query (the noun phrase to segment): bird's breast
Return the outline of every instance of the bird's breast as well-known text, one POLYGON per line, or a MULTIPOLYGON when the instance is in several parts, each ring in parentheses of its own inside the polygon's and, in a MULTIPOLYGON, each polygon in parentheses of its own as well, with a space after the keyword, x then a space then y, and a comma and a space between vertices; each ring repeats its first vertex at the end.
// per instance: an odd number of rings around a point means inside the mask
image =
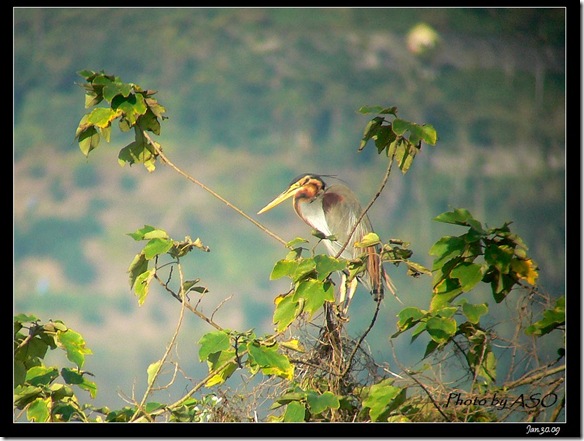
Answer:
POLYGON ((305 200, 296 204, 295 207, 298 215, 310 226, 328 236, 333 234, 330 229, 325 217, 325 213, 323 209, 322 198, 317 198, 310 201, 305 200))

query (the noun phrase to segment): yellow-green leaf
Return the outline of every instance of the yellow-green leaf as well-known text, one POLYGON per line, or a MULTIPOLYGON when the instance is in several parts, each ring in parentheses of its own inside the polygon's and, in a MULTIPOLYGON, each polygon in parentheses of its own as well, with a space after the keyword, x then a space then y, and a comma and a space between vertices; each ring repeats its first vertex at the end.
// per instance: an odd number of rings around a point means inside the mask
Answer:
POLYGON ((293 299, 298 301, 303 298, 304 302, 304 310, 310 314, 312 314, 323 306, 325 301, 334 302, 334 290, 332 286, 329 282, 325 282, 315 279, 302 280, 298 285, 293 299))
POLYGON ((211 354, 229 349, 231 347, 230 340, 230 336, 224 331, 221 330, 208 333, 202 336, 198 343, 200 344, 199 355, 200 361, 206 360, 209 356, 211 354))
POLYGON ((92 351, 86 347, 86 343, 81 334, 78 333, 69 328, 64 332, 59 331, 57 334, 57 338, 59 346, 65 349, 67 354, 67 358, 78 366, 78 368, 82 368, 85 360, 85 355, 92 354, 92 351))
POLYGON ((144 248, 144 255, 147 260, 149 260, 159 255, 164 254, 170 250, 173 245, 173 241, 169 239, 156 238, 150 240, 144 248))
POLYGON ((274 312, 273 319, 277 332, 280 332, 288 327, 298 315, 302 309, 303 302, 294 299, 292 294, 278 298, 277 305, 274 312))
POLYGON ((291 339, 291 340, 280 342, 280 345, 288 349, 290 349, 299 352, 305 352, 305 349, 299 340, 295 339, 291 339))
POLYGON ((91 126, 81 132, 78 137, 77 137, 80 149, 85 156, 87 157, 91 151, 97 147, 100 140, 100 136, 95 127, 91 126))
POLYGON ((379 236, 375 233, 371 232, 362 237, 362 239, 354 244, 355 247, 364 248, 376 245, 380 243, 381 243, 379 236))
POLYGON ((156 271, 154 268, 144 272, 138 276, 137 276, 133 285, 133 289, 135 293, 138 298, 138 302, 140 306, 144 303, 149 291, 149 287, 150 283, 154 277, 156 271))
POLYGON ((149 386, 151 386, 155 380, 156 376, 159 371, 162 361, 163 360, 159 360, 155 362, 150 364, 147 369, 148 383, 149 386))
POLYGON ((49 398, 44 399, 40 398, 36 398, 28 407, 27 412, 27 417, 29 421, 38 422, 45 422, 49 421, 50 415, 50 411, 51 399, 49 398))
POLYGON ((205 384, 206 387, 211 387, 215 385, 224 383, 235 371, 238 366, 235 360, 236 353, 234 348, 228 348, 230 349, 213 353, 208 356, 207 361, 210 373, 217 370, 205 384))
POLYGON ((108 127, 111 123, 111 121, 118 117, 121 113, 110 108, 99 107, 92 110, 87 119, 87 123, 93 125, 97 127, 102 128, 108 127))
POLYGON ((278 345, 268 347, 263 345, 250 344, 248 347, 250 356, 257 365, 261 367, 262 371, 267 375, 276 375, 290 380, 293 378, 294 370, 294 365, 291 364, 287 356, 279 352, 278 351, 278 345))
POLYGON ((530 259, 511 259, 511 269, 516 272, 517 276, 528 283, 533 286, 535 285, 539 275, 535 263, 530 259))
POLYGON ((399 396, 402 389, 391 384, 393 380, 389 379, 386 379, 377 384, 372 385, 367 389, 365 398, 363 400, 363 407, 369 409, 369 415, 372 421, 379 421, 382 416, 390 410, 392 402, 399 396))

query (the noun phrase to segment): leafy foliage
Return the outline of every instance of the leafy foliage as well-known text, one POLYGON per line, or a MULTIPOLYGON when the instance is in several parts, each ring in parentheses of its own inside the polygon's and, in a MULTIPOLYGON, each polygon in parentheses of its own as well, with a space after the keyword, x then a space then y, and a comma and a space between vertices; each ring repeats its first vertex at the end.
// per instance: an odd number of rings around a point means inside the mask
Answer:
POLYGON ((364 106, 359 109, 360 113, 365 114, 376 113, 382 115, 390 115, 394 117, 393 121, 387 121, 388 116, 376 116, 369 122, 365 128, 361 142, 359 147, 359 151, 363 150, 369 140, 373 139, 379 154, 385 151, 388 157, 394 158, 402 172, 405 174, 411 166, 415 157, 420 150, 423 142, 431 145, 435 145, 438 139, 436 131, 433 126, 426 124, 422 125, 397 118, 397 107, 383 108, 379 106, 364 106), (409 132, 409 136, 405 135, 409 132))
POLYGON ((82 370, 86 356, 92 353, 79 333, 69 328, 60 320, 43 323, 35 315, 22 313, 14 316, 14 404, 15 408, 26 412, 27 420, 36 422, 63 421, 87 421, 86 416, 72 386, 88 392, 91 398, 95 398, 97 391, 97 385, 88 379, 92 374, 82 370), (74 364, 74 368, 45 366, 43 362, 48 349, 60 349, 65 352, 67 359, 74 364))
POLYGON ((144 135, 145 130, 159 135, 161 130, 160 121, 164 119, 165 108, 159 104, 153 96, 156 92, 152 90, 143 90, 139 85, 132 83, 123 83, 119 77, 99 72, 85 70, 78 72, 86 81, 82 86, 85 90, 85 108, 90 108, 96 106, 105 100, 110 107, 96 107, 89 113, 83 116, 79 124, 75 135, 82 153, 86 156, 98 146, 102 137, 108 142, 110 141, 112 121, 118 120, 119 129, 123 132, 135 128, 135 140, 122 149, 119 154, 119 161, 121 165, 127 164, 142 163, 149 172, 155 170, 155 162, 158 155, 151 144, 144 135))
MULTIPOLYGON (((155 283, 182 304, 177 326, 164 355, 146 368, 147 388, 141 401, 133 398, 130 405, 118 410, 80 405, 71 385, 95 395, 97 388, 82 369, 88 350, 82 337, 59 321, 42 324, 36 316, 21 314, 14 317, 15 408, 26 412, 29 421, 205 421, 234 418, 220 414, 220 388, 240 369, 251 377, 259 375, 280 385, 280 390, 274 397, 270 420, 290 422, 339 421, 496 421, 499 415, 469 405, 463 416, 454 409, 445 409, 422 382, 420 372, 403 368, 403 375, 389 375, 389 370, 372 359, 362 343, 377 321, 381 298, 367 329, 357 338, 348 337, 344 324, 347 318, 337 313, 333 274, 343 272, 349 282, 366 270, 366 258, 350 260, 312 253, 304 257, 306 239, 298 238, 284 243, 288 254, 274 265, 270 279, 290 278, 291 290, 276 297, 273 318, 276 333, 259 337, 254 330, 238 331, 223 327, 199 308, 207 292, 198 278, 185 278, 183 258, 193 251, 211 251, 200 239, 175 240, 163 229, 147 225, 128 235, 145 244, 128 267, 130 286, 142 306, 155 283), (169 359, 187 309, 215 329, 198 338, 198 358, 208 366, 208 374, 173 403, 151 402, 151 392, 160 386, 163 369, 174 365, 169 359), (48 349, 61 348, 75 368, 46 367, 42 364, 48 349), (318 330, 318 336, 311 341, 294 335, 306 330, 306 323, 318 330), (204 387, 214 388, 218 392, 193 398, 204 387), (428 395, 428 399, 414 392, 418 386, 428 395)), ((496 305, 508 299, 513 289, 536 290, 538 270, 521 238, 510 231, 509 222, 498 228, 486 228, 465 209, 455 209, 435 217, 436 221, 468 228, 465 234, 440 238, 429 251, 435 257, 431 271, 409 259, 413 254, 406 242, 394 238, 385 243, 375 234, 366 235, 357 246, 380 246, 382 261, 405 266, 410 277, 432 276, 432 290, 427 309, 407 305, 398 314, 397 330, 390 339, 411 330, 411 342, 426 334, 429 340, 422 359, 430 359, 450 349, 459 353, 472 379, 467 393, 495 393, 537 383, 546 377, 552 378, 550 393, 563 387, 562 366, 551 368, 563 355, 544 369, 498 386, 500 377, 493 346, 497 334, 484 323, 490 312, 488 303, 474 300, 471 295, 481 282, 489 285, 496 305)), ((97 107, 83 117, 75 134, 84 156, 97 147, 102 137, 109 142, 112 122, 117 120, 121 131, 135 130, 135 141, 120 150, 120 164, 141 162, 152 172, 157 157, 162 154, 161 146, 146 133, 158 134, 165 109, 151 96, 156 93, 102 72, 83 71, 86 109, 106 101, 110 107, 97 107)), ((377 115, 365 126, 359 152, 373 139, 379 154, 386 152, 389 167, 382 188, 395 161, 403 173, 407 173, 423 143, 434 145, 438 138, 434 127, 397 118, 397 107, 361 107, 360 113, 377 115)), ((543 319, 529 324, 523 333, 538 339, 564 327, 566 305, 561 297, 552 308, 543 311, 543 319)), ((255 224, 274 237, 273 233, 253 220, 255 224)), ((447 406, 456 394, 451 392, 446 401, 447 406)), ((563 408, 563 401, 556 407, 558 414, 563 408)), ((433 384, 436 397, 441 389, 433 384)))

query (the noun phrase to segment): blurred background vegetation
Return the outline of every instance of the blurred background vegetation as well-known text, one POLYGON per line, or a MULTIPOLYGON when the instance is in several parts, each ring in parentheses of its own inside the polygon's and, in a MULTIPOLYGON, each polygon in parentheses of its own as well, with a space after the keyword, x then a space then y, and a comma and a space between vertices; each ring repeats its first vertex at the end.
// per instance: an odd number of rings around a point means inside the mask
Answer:
MULTIPOLYGON (((280 244, 162 164, 150 175, 142 166, 119 167, 116 153, 133 138, 113 129, 111 145, 103 143, 86 160, 74 140, 75 130, 85 109, 80 69, 101 70, 160 93, 155 96, 168 112, 158 140, 174 162, 252 216, 286 186, 294 176, 304 172, 337 175, 354 189, 365 205, 375 193, 387 163, 370 146, 360 153, 356 152, 368 117, 355 112, 362 105, 396 106, 403 119, 434 125, 440 138, 435 148, 425 146, 407 176, 395 171, 382 195, 369 214, 381 239, 398 238, 411 243, 415 260, 431 268, 430 246, 443 235, 462 235, 461 230, 431 221, 437 214, 462 206, 491 228, 513 220, 512 229, 524 239, 541 270, 540 287, 558 297, 565 292, 565 8, 271 8, 15 8, 14 13, 14 268, 14 311, 61 320, 83 335, 94 353, 85 363, 99 389, 95 405, 122 406, 121 394, 141 393, 145 389, 146 367, 161 357, 175 324, 180 304, 162 292, 155 292, 141 308, 130 291, 126 270, 141 245, 126 235, 147 223, 166 230, 176 239, 200 237, 212 252, 191 257, 188 278, 200 277, 210 293, 204 307, 207 313, 230 296, 214 318, 226 328, 272 333, 273 298, 289 288, 284 280, 268 280, 273 264, 287 254, 280 244)), ((395 332, 396 314, 402 307, 392 298, 386 298, 381 325, 368 337, 373 354, 391 364, 393 355, 388 336, 395 332)), ((187 373, 195 378, 207 368, 198 363, 196 342, 209 326, 191 316, 176 353, 187 373)), ((405 304, 427 308, 431 293, 431 278, 409 279, 402 268, 387 267, 405 304)), ((309 231, 287 204, 258 219, 286 240, 299 236, 313 240, 309 231)), ((357 333, 370 319, 375 303, 361 290, 352 305, 351 326, 357 333)), ((426 341, 411 345, 407 335, 392 343, 405 366, 422 358, 426 341)), ((484 300, 494 304, 486 290, 484 300)))

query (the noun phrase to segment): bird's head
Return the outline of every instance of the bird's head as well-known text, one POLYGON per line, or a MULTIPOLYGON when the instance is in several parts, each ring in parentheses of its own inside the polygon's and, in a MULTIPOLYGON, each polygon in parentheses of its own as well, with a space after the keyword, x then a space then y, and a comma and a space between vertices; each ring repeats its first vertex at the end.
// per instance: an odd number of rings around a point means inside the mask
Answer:
POLYGON ((326 189, 326 185, 321 176, 314 174, 302 174, 297 177, 289 184, 288 188, 279 195, 272 201, 258 212, 257 214, 261 214, 273 208, 289 198, 311 200, 326 189))

